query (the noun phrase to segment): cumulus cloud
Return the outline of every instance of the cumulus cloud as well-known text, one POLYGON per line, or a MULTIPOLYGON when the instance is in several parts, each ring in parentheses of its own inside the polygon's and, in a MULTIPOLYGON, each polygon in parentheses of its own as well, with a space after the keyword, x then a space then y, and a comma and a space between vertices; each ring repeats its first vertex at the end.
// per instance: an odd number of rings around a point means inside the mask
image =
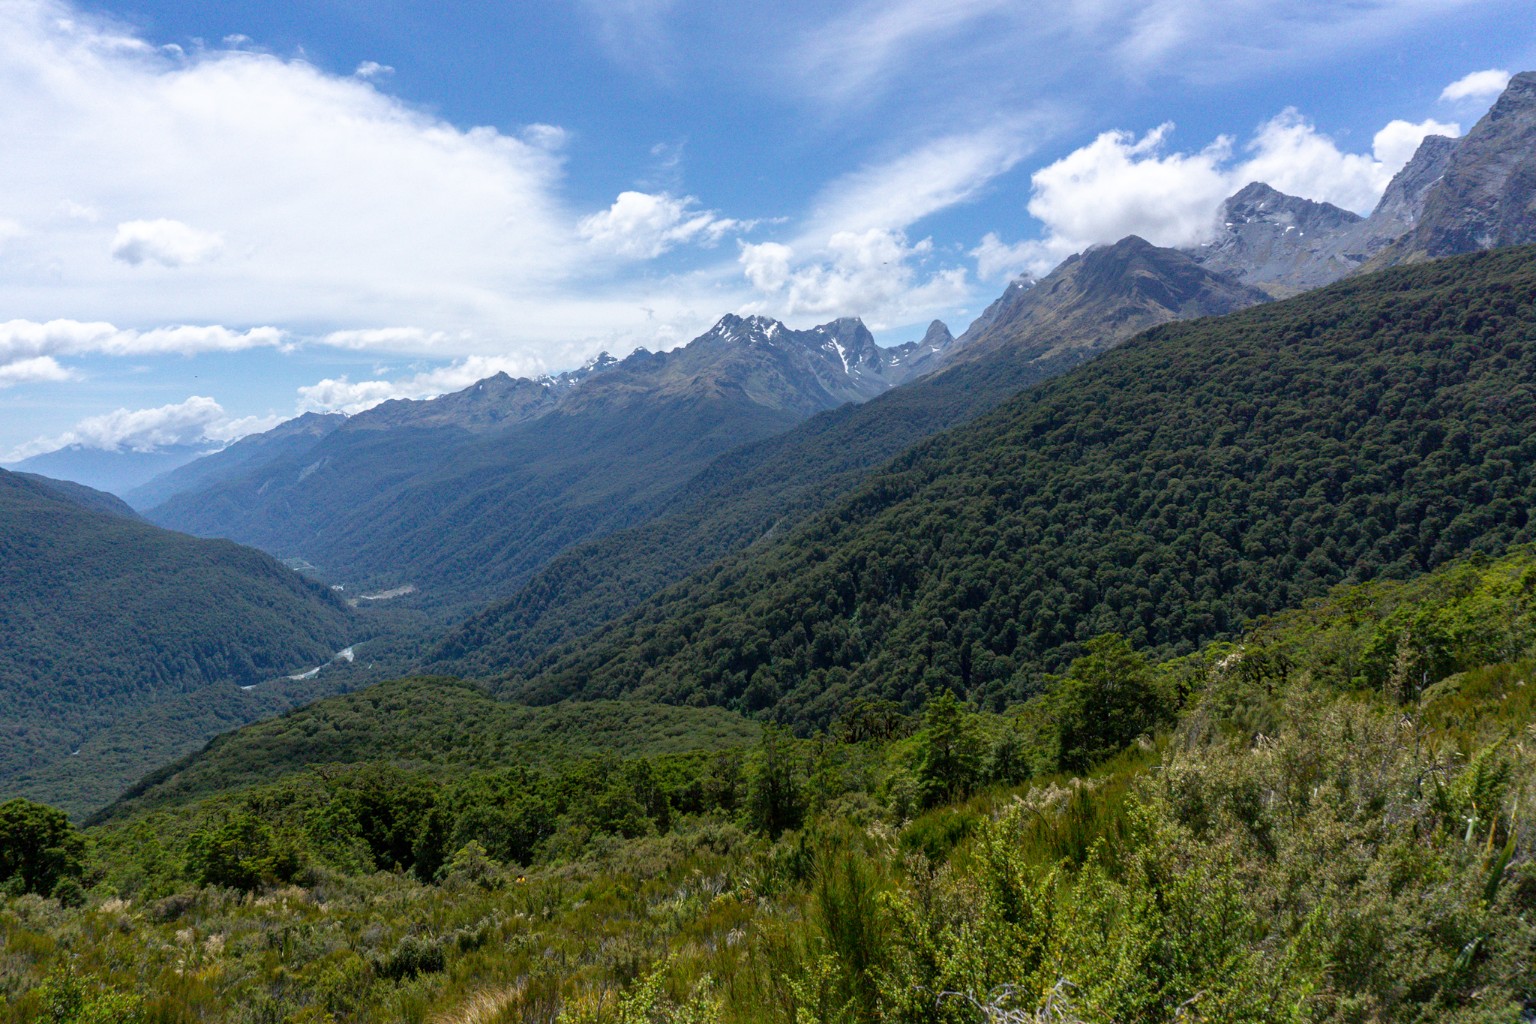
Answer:
POLYGON ((43 356, 26 359, 22 359, 6 364, 0 364, 0 389, 26 383, 51 383, 71 380, 74 375, 51 357, 43 356))
POLYGON ((360 62, 354 72, 354 76, 365 79, 373 79, 393 75, 395 71, 394 67, 370 60, 360 62))
POLYGON ((151 260, 169 269, 204 262, 216 256, 223 247, 223 239, 216 234, 199 230, 181 222, 167 219, 131 221, 119 224, 111 248, 112 258, 136 266, 151 260))
POLYGON ((902 232, 871 228, 862 232, 836 231, 820 251, 803 258, 790 246, 780 243, 742 244, 739 259, 745 277, 764 298, 748 307, 748 312, 771 311, 778 315, 816 314, 861 315, 876 329, 910 318, 913 314, 962 302, 968 292, 963 268, 940 269, 921 279, 921 265, 933 252, 932 242, 925 239, 912 245, 902 232))
POLYGON ((1288 194, 1330 203, 1364 214, 1372 209, 1390 180, 1428 134, 1460 135, 1460 125, 1429 120, 1418 123, 1394 120, 1375 135, 1371 154, 1347 153, 1298 112, 1290 108, 1261 126, 1240 151, 1231 137, 1220 137, 1196 152, 1170 151, 1168 144, 1174 126, 1166 123, 1139 137, 1124 131, 1107 131, 1088 144, 1034 173, 1028 210, 1045 228, 1043 238, 1011 244, 990 233, 972 253, 983 279, 1026 272, 1041 276, 1070 254, 1134 234, 1160 246, 1188 247, 1209 239, 1217 228, 1216 213, 1223 200, 1251 181, 1263 181, 1288 194))
POLYGON ((709 245, 716 244, 724 235, 744 230, 751 226, 733 219, 722 218, 714 211, 698 209, 698 200, 690 196, 676 197, 666 194, 653 194, 626 190, 620 194, 610 208, 583 218, 579 225, 580 234, 597 247, 618 256, 634 259, 654 258, 679 245, 694 242, 709 245))
POLYGON ((1027 125, 1018 123, 947 135, 833 181, 821 193, 797 235, 789 241, 741 245, 738 261, 743 275, 759 296, 742 310, 776 315, 860 315, 876 329, 926 318, 966 300, 969 291, 966 269, 946 263, 928 238, 911 243, 908 229, 929 216, 977 197, 1028 154, 1027 125))
POLYGON ((1442 101, 1457 102, 1467 100, 1490 100, 1495 98, 1505 90, 1512 76, 1509 71, 1498 69, 1489 69, 1471 73, 1446 86, 1439 97, 1442 101))
POLYGON ((344 378, 330 378, 298 389, 298 411, 358 413, 392 399, 426 399, 460 390, 501 371, 514 376, 526 376, 535 371, 526 361, 513 357, 471 356, 448 365, 394 380, 381 379, 354 381, 344 378))
POLYGON ((73 445, 112 451, 150 451, 171 445, 195 445, 208 441, 228 419, 218 402, 209 397, 193 396, 183 402, 154 408, 133 410, 121 408, 109 413, 84 419, 59 436, 37 439, 12 452, 6 461, 15 461, 46 452, 73 445))
POLYGON ((0 218, 28 224, 37 256, 0 277, 0 304, 13 315, 44 321, 64 309, 80 319, 135 323, 280 323, 320 333, 368 322, 431 323, 436 329, 471 332, 485 346, 519 342, 527 349, 634 327, 643 317, 624 286, 593 276, 573 215, 563 204, 562 129, 544 124, 517 132, 458 127, 382 92, 367 77, 329 74, 309 63, 240 47, 169 51, 58 0, 8 0, 0 9, 0 137, 28 143, 0 147, 0 218), (37 210, 90 209, 98 219, 69 216, 34 223, 37 210), (143 287, 146 267, 178 267, 154 288, 143 287))
POLYGON ((985 281, 1013 278, 1028 273, 1042 257, 1038 242, 1023 242, 1010 245, 1004 242, 996 232, 989 232, 983 238, 980 244, 968 254, 976 261, 978 278, 985 281))

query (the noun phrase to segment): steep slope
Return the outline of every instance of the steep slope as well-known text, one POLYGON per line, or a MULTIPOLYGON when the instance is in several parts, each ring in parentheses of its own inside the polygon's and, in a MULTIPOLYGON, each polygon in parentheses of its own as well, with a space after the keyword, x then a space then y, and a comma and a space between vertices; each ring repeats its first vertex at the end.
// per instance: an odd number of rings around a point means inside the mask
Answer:
POLYGON ((307 450, 346 421, 343 415, 307 413, 263 433, 248 436, 223 449, 156 476, 147 482, 125 492, 124 498, 133 508, 146 509, 163 503, 177 494, 204 489, 231 479, 253 466, 281 458, 291 453, 307 450))
POLYGON ((913 704, 944 686, 998 698, 1029 693, 1096 634, 1119 630, 1140 647, 1176 652, 1345 580, 1418 573, 1469 549, 1492 550, 1536 534, 1527 511, 1536 500, 1536 303, 1536 250, 1521 247, 1366 276, 1226 318, 1165 326, 910 452, 841 501, 771 547, 728 560, 664 593, 605 630, 546 659, 544 672, 506 680, 507 693, 540 699, 632 693, 654 699, 722 704, 803 723, 825 721, 856 694, 877 694, 913 704))
POLYGON ((227 536, 285 557, 302 559, 347 588, 416 586, 419 601, 442 609, 504 596, 566 546, 643 520, 712 459, 733 447, 781 432, 815 412, 884 392, 903 372, 856 319, 796 332, 768 319, 729 316, 686 347, 669 353, 638 352, 621 361, 605 358, 572 375, 533 381, 496 376, 456 394, 425 402, 391 402, 352 418, 310 447, 266 462, 213 488, 180 494, 146 513, 156 523, 206 536, 227 536))
POLYGON ((1446 162, 1441 177, 1425 194, 1422 216, 1385 256, 1385 261, 1400 263, 1502 246, 1536 243, 1536 71, 1516 75, 1490 110, 1456 146, 1446 162))
POLYGON ((1201 267, 1196 261, 1178 250, 1157 247, 1132 235, 1116 243, 1072 256, 1034 286, 1011 288, 983 317, 984 324, 967 332, 958 343, 949 365, 965 364, 1004 350, 1033 360, 1078 362, 1096 355, 1141 330, 1169 321, 1229 313, 1268 300, 1268 294, 1201 267))
POLYGON ((1412 159, 1393 179, 1369 217, 1362 219, 1341 209, 1282 194, 1261 183, 1251 184, 1225 203, 1216 238, 1188 253, 1202 264, 1282 297, 1329 283, 1349 274, 1489 248, 1536 243, 1536 71, 1516 75, 1491 109, 1464 138, 1426 137, 1412 159))
POLYGON ((959 341, 950 341, 942 324, 933 325, 916 352, 951 352, 954 365, 860 405, 823 413, 780 436, 728 453, 698 476, 647 523, 576 548, 555 560, 510 600, 492 606, 452 632, 426 659, 432 670, 478 675, 518 668, 553 644, 573 638, 618 616, 653 593, 733 551, 783 533, 852 489, 870 470, 927 437, 984 412, 1022 390, 1059 373, 1150 326, 1183 317, 1224 313, 1261 300, 1262 294, 1216 277, 1172 250, 1158 250, 1135 238, 1073 258, 1035 287, 1014 283, 959 341))
POLYGON ((128 503, 114 495, 72 481, 60 480, 32 473, 18 472, 13 475, 39 488, 50 496, 89 510, 136 520, 140 518, 128 503))
MULTIPOLYGON (((0 471, 0 738, 0 792, 29 791, 26 779, 53 766, 68 768, 70 753, 144 710, 194 693, 205 703, 236 698, 238 685, 250 685, 324 661, 350 640, 351 616, 326 590, 306 581, 264 554, 223 541, 204 541, 165 531, 117 512, 102 512, 59 497, 54 487, 0 471)), ((118 777, 80 780, 104 800, 138 774, 200 738, 172 733, 135 737, 137 755, 118 777)))

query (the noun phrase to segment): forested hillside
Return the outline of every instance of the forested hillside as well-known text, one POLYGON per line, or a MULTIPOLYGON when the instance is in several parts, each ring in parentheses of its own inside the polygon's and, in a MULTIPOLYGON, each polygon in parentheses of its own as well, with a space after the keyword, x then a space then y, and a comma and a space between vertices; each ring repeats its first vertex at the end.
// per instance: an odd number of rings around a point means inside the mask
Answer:
POLYGON ((551 563, 514 596, 479 613, 449 635, 425 660, 433 670, 480 675, 520 668, 547 649, 611 621, 670 584, 745 546, 783 534, 854 488, 872 470, 917 442, 987 411, 1026 388, 1064 372, 1149 327, 1177 319, 1224 314, 1265 300, 1263 294, 1201 269, 1188 256, 1132 237, 1073 258, 1037 284, 1014 282, 947 353, 946 368, 859 405, 821 414, 783 434, 727 453, 692 480, 648 522, 572 549, 551 563))
POLYGON ((546 670, 506 680, 506 693, 544 699, 629 693, 666 701, 716 703, 804 725, 829 721, 856 696, 881 696, 914 706, 948 686, 996 702, 1028 696, 1097 634, 1116 630, 1158 654, 1178 653, 1342 581, 1419 573, 1469 550, 1497 550, 1533 536, 1528 511, 1536 497, 1536 440, 1527 427, 1536 411, 1536 250, 1521 247, 1354 279, 1301 297, 1219 319, 1165 326, 903 456, 848 497, 770 547, 728 560, 659 596, 622 621, 548 659, 546 670))
MULTIPOLYGON (((82 836, 43 806, 0 804, 0 892, 0 937, 11 954, 0 977, 0 1021, 307 1020, 646 1022, 1039 1022, 1097 1024, 1251 1021, 1506 1024, 1535 1009, 1536 887, 1528 806, 1536 777, 1529 741, 1536 645, 1536 557, 1526 548, 1496 561, 1472 557, 1408 582, 1349 587, 1184 658, 1154 663, 1117 636, 1097 637, 1043 695, 997 716, 939 693, 915 716, 876 702, 848 706, 831 732, 798 741, 770 728, 748 748, 728 725, 692 753, 643 705, 628 736, 613 704, 592 709, 610 751, 593 758, 574 727, 536 745, 457 754, 451 736, 431 726, 419 751, 388 740, 435 682, 401 683, 368 709, 357 695, 285 721, 294 738, 319 726, 316 762, 262 785, 160 792, 171 803, 135 809, 82 836), (382 741, 375 760, 327 764, 326 726, 347 714, 372 721, 382 741)), ((282 732, 271 722, 230 738, 254 753, 282 732)), ((489 701, 470 727, 477 741, 521 735, 492 725, 489 701)), ((576 726, 567 708, 536 713, 576 726)), ((464 688, 450 705, 483 700, 464 688)))
MULTIPOLYGON (((174 700, 215 686, 223 694, 325 661, 351 640, 352 616, 330 593, 260 553, 228 542, 199 540, 153 527, 99 495, 104 512, 59 486, 0 471, 0 783, 0 792, 27 791, 27 778, 50 767, 67 766, 72 751, 157 702, 174 700)), ((170 724, 164 734, 130 738, 136 749, 115 777, 78 780, 100 803, 188 741, 170 724)))
POLYGON ((417 588, 412 604, 464 612, 509 594, 559 552, 576 543, 646 520, 713 459, 738 446, 780 433, 813 414, 888 389, 892 357, 857 320, 836 321, 807 331, 792 331, 764 318, 727 317, 687 346, 667 353, 636 352, 622 361, 609 359, 572 374, 535 380, 492 377, 457 393, 422 402, 393 401, 358 415, 306 446, 261 459, 205 488, 181 492, 144 514, 158 524, 200 535, 227 537, 314 565, 330 583, 385 590, 409 584, 417 588))

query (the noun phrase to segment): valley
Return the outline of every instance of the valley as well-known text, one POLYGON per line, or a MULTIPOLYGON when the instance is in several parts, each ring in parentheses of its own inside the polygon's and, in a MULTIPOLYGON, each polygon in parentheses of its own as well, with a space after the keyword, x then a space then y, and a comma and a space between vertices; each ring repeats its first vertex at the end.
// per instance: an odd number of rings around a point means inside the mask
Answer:
MULTIPOLYGON (((801 330, 743 303, 700 335, 553 373, 494 374, 341 412, 305 412, 183 461, 169 443, 115 452, 65 445, 0 472, 0 1023, 467 1024, 1142 1024, 1248 1022, 1521 1024, 1536 1013, 1536 382, 1536 71, 1504 76, 1474 126, 1426 121, 1359 212, 1253 180, 1233 187, 1194 246, 1127 234, 1015 274, 957 336, 944 321, 889 347, 851 310, 801 330)), ((802 294, 830 276, 790 267, 789 243, 735 240, 744 274, 802 294)), ((1153 160, 1161 129, 1142 140, 1108 134, 1069 161, 1118 145, 1153 160)), ((694 236, 754 231, 688 203, 694 236)), ((395 328, 336 336, 336 347, 402 336, 395 328)), ((1049 196, 1049 167, 1037 174, 1032 215, 1049 196)))

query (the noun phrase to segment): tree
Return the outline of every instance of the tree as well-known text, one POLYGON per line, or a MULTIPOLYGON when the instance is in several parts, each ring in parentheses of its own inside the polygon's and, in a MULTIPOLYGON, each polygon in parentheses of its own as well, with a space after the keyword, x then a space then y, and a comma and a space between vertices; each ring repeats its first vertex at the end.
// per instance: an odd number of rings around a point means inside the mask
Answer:
POLYGON ((982 741, 964 706, 950 690, 944 690, 929 699, 924 709, 924 728, 920 740, 917 774, 925 805, 932 806, 958 799, 969 793, 979 779, 982 756, 982 741))
POLYGON ((51 807, 17 797, 0 805, 0 889, 48 895, 65 879, 78 879, 84 872, 85 840, 63 812, 51 807))
POLYGON ((1144 656, 1134 650, 1123 636, 1108 633, 1088 642, 1087 653, 1073 661, 1055 694, 1059 768, 1076 773, 1115 753, 1155 727, 1168 710, 1154 684, 1152 670, 1144 656))
POLYGON ((804 815, 804 801, 799 781, 795 776, 790 735, 782 728, 769 725, 764 728, 748 798, 748 817, 754 826, 776 838, 786 830, 798 827, 804 815))

